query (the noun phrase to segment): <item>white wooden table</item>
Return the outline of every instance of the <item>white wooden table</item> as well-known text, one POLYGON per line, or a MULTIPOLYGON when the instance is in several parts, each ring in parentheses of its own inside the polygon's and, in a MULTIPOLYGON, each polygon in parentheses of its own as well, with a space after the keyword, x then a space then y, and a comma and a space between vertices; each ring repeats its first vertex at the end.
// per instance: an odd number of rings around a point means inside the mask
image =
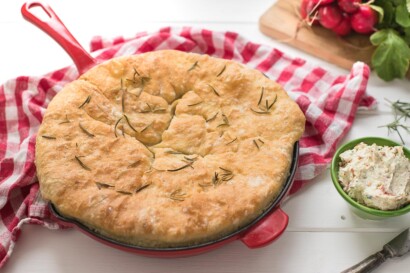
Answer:
MULTIPOLYGON (((24 226, 22 235, 8 263, 4 268, 4 272, 146 272, 296 272, 339 272, 382 248, 383 244, 410 225, 410 214, 398 218, 380 221, 363 220, 354 215, 333 187, 329 172, 325 172, 284 204, 283 209, 290 216, 290 223, 285 233, 278 241, 262 249, 250 250, 237 241, 215 251, 195 257, 175 259, 161 259, 141 257, 104 246, 75 230, 53 231, 37 226, 24 226)), ((338 73, 348 72, 264 36, 258 29, 258 18, 275 0, 212 0, 202 1, 196 0, 100 1, 62 1, 48 0, 54 10, 83 45, 87 47, 92 36, 99 35, 110 37, 120 35, 130 36, 140 31, 157 29, 164 26, 195 26, 218 30, 229 30, 237 32, 256 42, 274 46, 286 52, 306 59, 338 73)), ((71 60, 56 43, 21 17, 20 8, 24 0, 0 1, 0 82, 19 75, 38 75, 70 64, 71 60)), ((353 127, 344 141, 369 135, 387 137, 386 129, 377 127, 392 121, 393 117, 383 99, 410 101, 410 82, 403 79, 385 84, 372 73, 367 92, 380 101, 379 110, 358 114, 353 127)), ((380 267, 376 272, 410 272, 410 255, 401 259, 394 259, 380 267)), ((410 135, 403 134, 410 145, 410 135)), ((399 140, 395 135, 391 135, 392 139, 399 140)))

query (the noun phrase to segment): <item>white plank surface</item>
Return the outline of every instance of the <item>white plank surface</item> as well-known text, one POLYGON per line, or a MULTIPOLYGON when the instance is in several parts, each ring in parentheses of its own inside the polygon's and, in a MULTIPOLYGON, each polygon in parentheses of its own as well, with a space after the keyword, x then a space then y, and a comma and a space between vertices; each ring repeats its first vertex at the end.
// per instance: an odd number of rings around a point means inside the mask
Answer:
MULTIPOLYGON (((290 217, 289 227, 283 236, 274 244, 258 250, 249 250, 238 241, 211 253, 194 257, 178 259, 155 259, 142 257, 114 250, 95 242, 76 231, 50 231, 40 227, 26 226, 11 258, 3 271, 8 272, 182 272, 339 272, 378 250, 397 233, 410 225, 410 215, 379 221, 364 220, 353 214, 343 200, 334 189, 328 171, 284 204, 283 209, 290 217)), ((109 37, 121 35, 130 36, 140 31, 157 29, 164 26, 195 26, 218 30, 235 31, 256 42, 275 46, 289 54, 304 58, 336 73, 348 72, 270 39, 259 32, 257 22, 260 16, 275 0, 212 0, 204 1, 175 0, 127 1, 123 0, 109 1, 63 1, 49 0, 50 5, 86 49, 92 35, 103 35, 109 37)), ((39 75, 72 63, 64 51, 50 38, 23 19, 19 13, 23 0, 10 1, 0 1, 0 82, 21 75, 39 75)), ((390 122, 393 117, 383 99, 410 101, 410 86, 408 81, 402 79, 386 84, 372 74, 367 91, 380 101, 379 108, 371 112, 359 113, 352 129, 344 141, 369 135, 387 137, 386 129, 377 126, 390 122)), ((407 257, 393 260, 379 268, 376 272, 409 272, 410 258, 408 254, 407 257)), ((392 139, 398 140, 397 136, 391 135, 392 139)), ((410 142, 410 136, 403 134, 410 142)))

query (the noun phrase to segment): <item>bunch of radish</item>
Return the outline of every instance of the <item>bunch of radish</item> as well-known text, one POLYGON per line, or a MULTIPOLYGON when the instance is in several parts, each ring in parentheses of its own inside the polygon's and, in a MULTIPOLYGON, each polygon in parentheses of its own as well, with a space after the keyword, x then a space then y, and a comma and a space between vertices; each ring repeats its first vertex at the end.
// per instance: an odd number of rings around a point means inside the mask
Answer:
POLYGON ((326 28, 331 30, 339 36, 343 36, 347 35, 353 31, 360 34, 372 34, 375 30, 375 26, 378 22, 378 14, 372 7, 369 2, 365 3, 361 0, 302 0, 300 8, 300 12, 303 19, 310 24, 319 24, 326 28))

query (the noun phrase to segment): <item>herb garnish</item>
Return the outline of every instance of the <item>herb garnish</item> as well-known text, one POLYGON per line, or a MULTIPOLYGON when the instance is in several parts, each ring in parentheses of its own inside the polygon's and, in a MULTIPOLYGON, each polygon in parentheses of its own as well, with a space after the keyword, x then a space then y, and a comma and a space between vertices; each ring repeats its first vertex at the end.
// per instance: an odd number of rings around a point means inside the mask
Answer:
POLYGON ((224 65, 224 66, 220 72, 218 73, 216 77, 218 77, 222 75, 226 68, 226 65, 224 65))
POLYGON ((134 66, 134 70, 133 79, 125 79, 130 82, 131 82, 136 85, 137 83, 137 76, 140 77, 141 92, 142 92, 145 86, 145 85, 151 78, 147 76, 141 76, 139 72, 137 71, 135 67, 134 66))
POLYGON ((254 112, 260 114, 269 114, 271 109, 276 102, 277 100, 277 94, 272 102, 273 103, 269 103, 268 99, 265 100, 265 103, 262 107, 262 102, 264 94, 264 87, 262 87, 261 92, 260 99, 259 97, 258 104, 258 109, 260 110, 256 110, 251 107, 250 109, 254 112))
POLYGON ((186 193, 182 192, 182 190, 180 189, 178 189, 174 191, 170 194, 169 198, 176 201, 184 201, 187 195, 186 193))
POLYGON ((255 146, 256 146, 259 151, 260 149, 260 144, 257 143, 259 142, 257 142, 258 140, 261 144, 265 144, 264 140, 263 142, 259 137, 256 141, 254 138, 253 142, 255 146))
POLYGON ((145 189, 151 185, 151 183, 147 183, 149 184, 146 184, 142 186, 135 191, 137 193, 145 189))
POLYGON ((128 81, 132 82, 133 84, 137 84, 136 76, 140 76, 140 75, 136 68, 134 66, 133 70, 134 69, 133 79, 125 79, 128 81))
POLYGON ((138 132, 131 124, 127 115, 123 114, 125 115, 123 115, 126 121, 129 126, 134 132, 138 132))
POLYGON ((227 117, 224 113, 222 113, 222 117, 223 123, 218 125, 217 127, 225 126, 229 126, 230 125, 229 121, 227 117))
POLYGON ((228 145, 236 141, 237 141, 237 137, 236 136, 233 140, 225 144, 226 145, 228 145))
POLYGON ((111 188, 115 186, 111 185, 105 183, 99 182, 95 182, 95 183, 99 190, 101 190, 103 188, 111 188))
POLYGON ((119 123, 123 118, 125 116, 122 116, 122 117, 118 119, 116 123, 115 122, 114 131, 115 137, 119 137, 117 135, 117 127, 119 123))
POLYGON ((43 138, 48 139, 55 140, 56 138, 57 137, 45 135, 42 135, 43 138))
POLYGON ((91 95, 87 96, 86 100, 78 107, 80 109, 90 102, 91 98, 91 95))
POLYGON ((175 169, 169 169, 166 171, 171 172, 175 172, 186 168, 189 167, 193 168, 192 163, 193 165, 194 161, 191 161, 187 163, 187 164, 175 169))
POLYGON ((218 110, 211 118, 207 119, 206 118, 206 122, 209 122, 215 119, 217 116, 219 112, 218 110))
POLYGON ((389 135, 393 130, 397 133, 400 138, 403 145, 405 144, 404 140, 400 132, 400 128, 410 133, 410 126, 406 125, 402 122, 402 120, 406 121, 410 116, 410 102, 402 102, 398 100, 396 102, 392 102, 386 99, 390 105, 394 112, 395 116, 395 120, 392 122, 388 124, 378 127, 386 127, 388 130, 389 135))
POLYGON ((81 167, 88 171, 91 171, 91 169, 84 164, 79 158, 78 156, 75 156, 76 161, 78 162, 81 167))
POLYGON ((261 92, 261 94, 258 102, 258 106, 259 106, 263 98, 264 92, 264 87, 262 87, 261 92))
POLYGON ((212 178, 212 183, 215 187, 223 182, 231 180, 234 176, 233 172, 230 170, 220 167, 218 168, 223 171, 222 172, 220 175, 218 172, 214 172, 214 176, 212 178))
POLYGON ((195 61, 195 62, 188 70, 188 72, 196 68, 197 67, 199 67, 198 62, 199 61, 195 61))
POLYGON ((150 112, 154 113, 159 112, 163 112, 167 110, 163 108, 155 108, 154 106, 154 108, 149 104, 146 102, 145 102, 148 107, 148 110, 144 110, 140 112, 142 113, 146 113, 150 112))
POLYGON ((260 148, 258 144, 254 139, 253 141, 254 145, 256 146, 259 151, 260 149, 260 148))
POLYGON ((132 193, 130 192, 125 191, 121 190, 116 190, 116 192, 121 194, 128 195, 132 195, 132 193))
POLYGON ((153 123, 152 121, 150 124, 149 124, 140 131, 140 133, 142 133, 148 129, 153 123))
POLYGON ((85 129, 81 123, 82 122, 79 122, 79 126, 84 133, 91 137, 94 137, 95 135, 91 133, 87 130, 85 129))
POLYGON ((69 121, 68 116, 66 113, 66 119, 63 121, 58 124, 61 124, 70 123, 70 119, 69 121))
POLYGON ((220 95, 217 91, 212 85, 208 84, 208 85, 217 96, 221 96, 220 95))

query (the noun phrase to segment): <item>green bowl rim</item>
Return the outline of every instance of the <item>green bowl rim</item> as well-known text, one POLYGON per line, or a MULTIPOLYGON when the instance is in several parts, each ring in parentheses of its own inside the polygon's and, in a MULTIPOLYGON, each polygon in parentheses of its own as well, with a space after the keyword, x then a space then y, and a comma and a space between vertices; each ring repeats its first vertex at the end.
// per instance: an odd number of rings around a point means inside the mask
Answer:
POLYGON ((364 137, 349 141, 338 148, 334 155, 332 159, 331 166, 331 177, 334 185, 337 190, 342 197, 352 206, 362 211, 373 215, 385 217, 389 217, 402 215, 410 211, 410 204, 396 210, 391 210, 387 211, 371 208, 361 204, 351 198, 343 189, 338 179, 338 164, 340 160, 339 155, 343 152, 352 148, 358 144, 362 142, 369 144, 374 143, 380 145, 376 141, 381 141, 387 143, 381 145, 393 146, 401 146, 405 152, 406 157, 410 158, 410 151, 404 146, 392 140, 380 137, 364 137))

